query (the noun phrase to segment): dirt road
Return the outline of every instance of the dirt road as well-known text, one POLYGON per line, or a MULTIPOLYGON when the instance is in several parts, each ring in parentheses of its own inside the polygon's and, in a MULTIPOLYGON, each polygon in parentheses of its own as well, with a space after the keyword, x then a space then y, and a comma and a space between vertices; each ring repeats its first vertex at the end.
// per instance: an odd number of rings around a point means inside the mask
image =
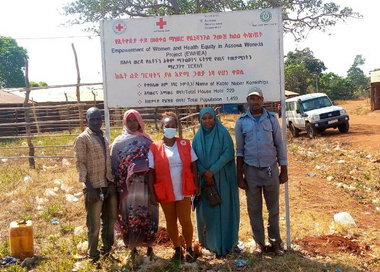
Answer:
MULTIPOLYGON (((352 143, 354 148, 358 150, 380 150, 380 111, 370 111, 369 100, 359 100, 357 101, 349 101, 340 103, 339 105, 345 108, 348 113, 350 117, 350 128, 348 134, 340 134, 337 129, 334 130, 330 129, 326 130, 322 135, 328 138, 332 137, 341 141, 352 143)), ((302 138, 306 136, 305 134, 302 134, 302 138)))

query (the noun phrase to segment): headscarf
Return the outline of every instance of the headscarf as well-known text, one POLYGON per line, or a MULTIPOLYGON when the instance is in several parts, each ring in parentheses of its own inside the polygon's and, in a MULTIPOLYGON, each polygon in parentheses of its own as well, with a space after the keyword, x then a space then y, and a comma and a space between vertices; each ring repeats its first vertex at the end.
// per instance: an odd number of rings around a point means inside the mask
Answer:
POLYGON ((207 170, 218 160, 224 149, 225 142, 223 141, 224 137, 231 137, 228 131, 218 119, 215 112, 213 108, 209 107, 206 107, 201 110, 199 115, 200 127, 194 137, 192 145, 194 150, 198 157, 197 164, 199 163, 203 168, 207 170), (214 119, 214 124, 212 128, 207 128, 202 125, 202 117, 207 113, 211 114, 214 119))
POLYGON ((125 112, 123 120, 124 126, 122 133, 114 140, 111 150, 111 157, 112 171, 115 178, 120 204, 128 194, 128 182, 130 177, 135 173, 143 173, 149 171, 148 152, 148 148, 152 142, 151 138, 144 131, 144 125, 140 113, 137 111, 132 109, 125 112), (127 125, 127 118, 132 115, 135 116, 139 123, 140 127, 138 131, 132 132, 127 125))
POLYGON ((137 136, 141 136, 146 138, 152 141, 152 140, 149 135, 144 132, 144 124, 140 113, 137 111, 133 109, 129 109, 131 110, 126 111, 123 118, 123 125, 124 123, 123 134, 126 129, 128 134, 132 134, 137 136), (127 124, 127 120, 130 115, 134 115, 136 118, 140 126, 139 130, 133 133, 128 127, 127 124))

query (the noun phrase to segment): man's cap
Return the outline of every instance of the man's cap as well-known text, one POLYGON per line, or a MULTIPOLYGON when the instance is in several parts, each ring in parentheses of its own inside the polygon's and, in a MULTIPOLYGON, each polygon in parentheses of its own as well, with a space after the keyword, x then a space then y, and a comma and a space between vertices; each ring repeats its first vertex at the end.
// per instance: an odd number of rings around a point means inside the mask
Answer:
POLYGON ((252 95, 257 95, 255 96, 263 97, 263 94, 261 89, 257 87, 254 87, 250 89, 247 95, 247 98, 252 95))

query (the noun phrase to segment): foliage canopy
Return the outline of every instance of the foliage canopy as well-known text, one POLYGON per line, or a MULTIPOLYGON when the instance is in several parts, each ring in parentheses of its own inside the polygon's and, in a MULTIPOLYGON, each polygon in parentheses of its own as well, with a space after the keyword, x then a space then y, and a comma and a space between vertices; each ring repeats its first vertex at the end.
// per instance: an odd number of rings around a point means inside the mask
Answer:
POLYGON ((0 87, 2 88, 25 87, 25 78, 24 74, 22 70, 25 66, 25 60, 27 57, 27 51, 22 47, 18 46, 16 41, 9 37, 0 36, 0 87))
POLYGON ((365 59, 360 55, 356 56, 352 65, 347 72, 347 77, 345 78, 331 72, 327 73, 322 73, 327 69, 322 61, 314 57, 314 53, 308 48, 288 52, 285 61, 285 89, 302 94, 317 92, 323 92, 328 94, 332 100, 341 99, 351 99, 358 95, 365 93, 365 91, 369 84, 369 78, 365 76, 363 72, 358 66, 365 64, 365 59))
POLYGON ((76 0, 62 7, 64 15, 73 15, 76 17, 68 22, 70 24, 81 24, 90 23, 91 25, 88 30, 97 30, 97 24, 100 20, 121 18, 126 16, 133 17, 142 17, 187 14, 215 12, 234 11, 282 7, 283 21, 283 26, 285 33, 291 33, 296 40, 304 39, 311 30, 315 29, 323 31, 327 31, 329 27, 333 26, 339 21, 344 21, 349 18, 359 18, 362 16, 348 7, 341 7, 333 2, 327 2, 323 0, 220 0, 146 0, 142 1, 130 0, 76 0))

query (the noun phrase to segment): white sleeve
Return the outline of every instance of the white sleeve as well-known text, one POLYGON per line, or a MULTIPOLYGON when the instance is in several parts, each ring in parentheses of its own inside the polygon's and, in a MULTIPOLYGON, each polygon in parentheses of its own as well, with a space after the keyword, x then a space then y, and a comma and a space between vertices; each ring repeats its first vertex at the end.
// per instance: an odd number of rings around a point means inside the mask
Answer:
POLYGON ((191 149, 191 162, 193 162, 197 160, 198 158, 194 150, 193 149, 192 147, 191 149))
POLYGON ((149 169, 150 168, 154 169, 155 167, 154 159, 153 154, 151 150, 148 151, 149 169))

